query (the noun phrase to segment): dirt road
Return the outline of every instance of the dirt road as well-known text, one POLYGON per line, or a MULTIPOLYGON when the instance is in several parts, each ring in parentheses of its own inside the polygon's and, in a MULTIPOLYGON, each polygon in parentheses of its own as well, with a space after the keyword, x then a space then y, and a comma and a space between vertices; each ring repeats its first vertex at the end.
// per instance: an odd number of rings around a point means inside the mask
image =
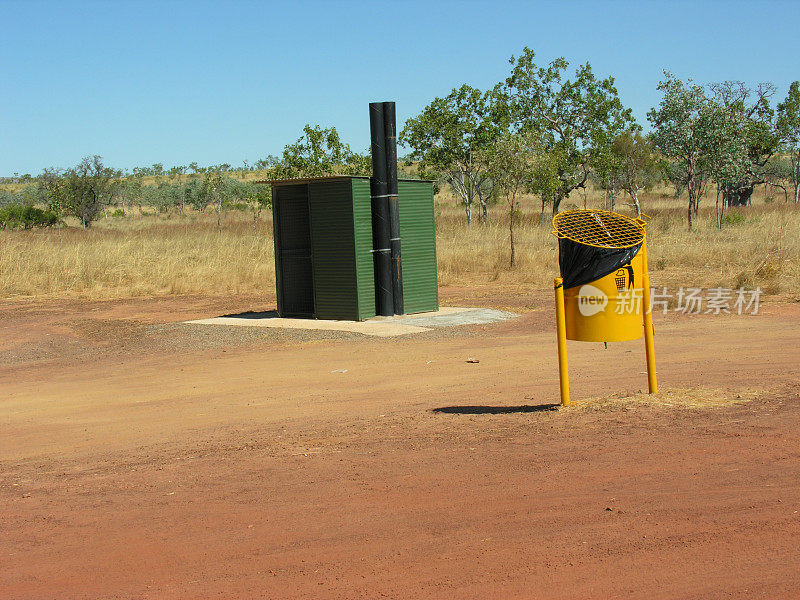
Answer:
MULTIPOLYGON (((438 331, 394 339, 368 339, 352 334, 197 330, 178 321, 260 307, 258 299, 183 299, 96 303, 6 303, 0 314, 0 598, 714 598, 800 598, 800 304, 768 304, 759 316, 656 316, 659 376, 662 388, 693 388, 702 384, 737 401, 724 409, 694 410, 648 404, 556 410, 557 375, 548 296, 544 294, 482 298, 483 304, 519 310, 521 317, 504 323, 438 331)), ((572 393, 576 399, 642 390, 646 384, 641 341, 609 345, 569 343, 572 393)), ((449 304, 477 300, 463 290, 444 290, 449 304)))

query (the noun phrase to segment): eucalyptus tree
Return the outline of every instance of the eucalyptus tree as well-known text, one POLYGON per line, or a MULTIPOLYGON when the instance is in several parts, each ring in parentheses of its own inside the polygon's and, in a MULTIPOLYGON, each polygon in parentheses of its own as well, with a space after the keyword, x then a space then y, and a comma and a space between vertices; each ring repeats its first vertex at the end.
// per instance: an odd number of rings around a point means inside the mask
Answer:
POLYGON ((117 186, 116 194, 120 201, 123 215, 127 215, 130 209, 130 206, 133 201, 141 197, 142 185, 141 178, 129 174, 128 176, 120 180, 117 186))
POLYGON ((55 168, 45 168, 38 178, 39 192, 45 203, 47 210, 56 215, 59 238, 59 243, 63 242, 61 229, 68 202, 67 195, 67 188, 63 170, 55 168))
POLYGON ((794 190, 794 203, 797 204, 800 199, 800 82, 796 81, 790 85, 789 92, 786 99, 778 105, 778 128, 785 134, 786 146, 790 155, 790 177, 794 190))
POLYGON ((181 165, 171 167, 167 173, 171 185, 170 192, 174 205, 178 207, 181 215, 185 214, 185 188, 182 184, 182 176, 185 174, 187 167, 181 165))
POLYGON ((647 117, 654 129, 653 140, 656 148, 666 159, 672 163, 670 171, 673 182, 687 190, 688 194, 687 222, 690 232, 693 227, 693 218, 697 213, 700 198, 709 178, 708 166, 713 149, 708 145, 708 137, 704 128, 708 121, 709 101, 702 86, 689 82, 685 83, 675 77, 670 72, 665 72, 665 78, 657 87, 663 93, 659 106, 650 110, 647 117))
POLYGON ((596 153, 593 167, 590 173, 589 177, 596 185, 604 190, 607 202, 607 209, 611 211, 616 211, 616 200, 618 195, 624 192, 624 184, 622 176, 623 162, 622 158, 615 150, 614 146, 611 145, 606 148, 602 148, 596 153))
POLYGON ((699 128, 708 154, 704 162, 709 180, 716 185, 715 215, 718 229, 722 228, 725 211, 730 204, 730 193, 741 190, 742 182, 751 180, 753 174, 752 163, 750 159, 750 148, 747 119, 739 109, 716 99, 710 99, 702 113, 699 128))
POLYGON ((60 192, 65 211, 71 214, 79 219, 84 229, 88 229, 106 204, 110 202, 119 176, 119 172, 103 165, 101 156, 85 157, 77 166, 63 173, 63 188, 60 192))
POLYGON ((476 196, 480 204, 482 220, 485 224, 487 217, 487 205, 493 189, 493 179, 483 158, 488 156, 493 144, 508 128, 507 103, 499 87, 485 93, 465 84, 441 98, 435 98, 418 116, 408 119, 400 135, 402 143, 412 149, 411 158, 419 161, 419 174, 424 177, 446 182, 460 199, 465 210, 467 225, 471 225, 473 204, 476 196))
POLYGON ((255 170, 263 171, 269 169, 278 162, 277 158, 271 155, 265 158, 257 160, 254 164, 255 170))
POLYGON ((637 217, 641 215, 641 204, 639 198, 639 194, 642 190, 650 188, 660 180, 660 165, 654 154, 654 147, 651 138, 644 136, 639 132, 627 132, 620 135, 614 140, 611 152, 618 164, 618 175, 621 188, 628 194, 637 217))
POLYGON ((268 209, 272 207, 271 186, 263 184, 249 183, 246 187, 244 199, 252 211, 253 219, 253 235, 257 235, 257 228, 261 214, 264 209, 268 209))
POLYGON ((371 175, 371 165, 369 158, 352 151, 348 145, 342 141, 335 127, 323 128, 318 125, 313 126, 305 124, 303 134, 295 143, 285 146, 282 155, 273 168, 275 178, 288 178, 320 176, 337 174, 356 175, 371 175))
POLYGON ((561 201, 576 189, 585 187, 591 168, 597 164, 618 134, 637 128, 630 109, 622 105, 612 77, 597 79, 588 63, 577 68, 571 79, 565 76, 570 63, 561 57, 543 67, 536 64, 534 52, 526 47, 518 58, 510 58, 511 72, 504 85, 508 97, 510 111, 516 131, 534 132, 541 140, 557 175, 559 184, 552 192, 553 215, 558 211, 561 201))
POLYGON ((143 186, 141 191, 142 195, 142 200, 144 204, 155 209, 157 213, 166 213, 169 205, 168 195, 166 193, 166 184, 160 182, 159 184, 143 186))
POLYGON ((216 210, 218 233, 221 233, 221 217, 225 195, 224 192, 226 182, 226 178, 219 169, 210 169, 205 173, 202 185, 202 193, 207 200, 207 204, 212 204, 216 210))
MULTIPOLYGON (((740 81, 725 81, 709 85, 709 89, 713 94, 713 100, 728 112, 727 122, 733 127, 737 127, 739 131, 731 132, 738 138, 743 137, 746 145, 746 154, 742 159, 742 165, 736 171, 738 178, 723 182, 723 205, 732 206, 744 206, 750 204, 752 194, 756 185, 769 182, 767 164, 781 147, 785 137, 779 126, 779 122, 770 101, 776 92, 776 86, 770 83, 762 83, 754 88, 750 88, 740 81)), ((721 147, 717 152, 725 151, 721 147)))
POLYGON ((184 187, 184 193, 186 201, 190 206, 202 214, 204 213, 206 208, 210 202, 210 197, 206 194, 207 190, 203 183, 203 180, 196 178, 191 178, 186 183, 184 187))
POLYGON ((514 227, 519 210, 519 197, 531 188, 531 174, 533 170, 533 160, 542 153, 540 140, 532 132, 522 133, 514 133, 506 132, 493 144, 483 149, 481 154, 489 174, 493 179, 499 195, 504 199, 508 213, 509 225, 510 267, 514 267, 516 263, 516 257, 514 227))

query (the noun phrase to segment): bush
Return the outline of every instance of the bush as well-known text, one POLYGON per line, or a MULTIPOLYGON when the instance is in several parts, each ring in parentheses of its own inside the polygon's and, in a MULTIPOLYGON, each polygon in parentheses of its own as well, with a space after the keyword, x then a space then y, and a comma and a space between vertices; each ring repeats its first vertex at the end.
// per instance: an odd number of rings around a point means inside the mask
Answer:
POLYGON ((734 211, 729 211, 723 216, 722 221, 722 225, 741 225, 746 221, 746 217, 742 213, 734 211))
POLYGON ((0 209, 0 229, 30 229, 34 227, 49 227, 57 223, 58 220, 57 215, 50 211, 40 209, 34 206, 25 206, 18 204, 12 204, 0 209))

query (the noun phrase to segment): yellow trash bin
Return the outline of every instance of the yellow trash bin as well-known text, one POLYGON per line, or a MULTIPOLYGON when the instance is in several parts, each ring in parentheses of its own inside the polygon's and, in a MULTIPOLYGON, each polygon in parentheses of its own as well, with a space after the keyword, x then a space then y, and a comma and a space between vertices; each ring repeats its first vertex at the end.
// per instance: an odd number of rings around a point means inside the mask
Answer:
POLYGON ((559 263, 564 290, 566 333, 566 339, 581 341, 606 342, 634 340, 642 337, 643 327, 643 248, 646 243, 644 221, 607 211, 597 210, 573 210, 559 213, 553 218, 554 234, 559 238, 559 263))

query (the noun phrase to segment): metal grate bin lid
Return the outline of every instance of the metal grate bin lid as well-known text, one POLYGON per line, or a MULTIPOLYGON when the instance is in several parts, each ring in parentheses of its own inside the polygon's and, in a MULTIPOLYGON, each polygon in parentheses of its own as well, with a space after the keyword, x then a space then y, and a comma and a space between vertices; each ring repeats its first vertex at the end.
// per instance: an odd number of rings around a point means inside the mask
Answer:
POLYGON ((641 219, 636 219, 613 212, 596 209, 587 210, 583 209, 565 211, 557 214, 553 219, 554 235, 561 239, 568 239, 577 243, 592 247, 610 249, 623 249, 639 245, 643 242, 645 235, 645 221, 641 219))

